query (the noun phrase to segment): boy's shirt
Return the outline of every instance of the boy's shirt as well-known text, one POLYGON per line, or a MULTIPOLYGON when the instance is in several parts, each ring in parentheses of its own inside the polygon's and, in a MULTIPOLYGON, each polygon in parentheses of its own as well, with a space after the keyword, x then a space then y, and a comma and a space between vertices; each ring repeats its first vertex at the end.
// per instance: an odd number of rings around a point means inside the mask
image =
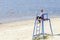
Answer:
POLYGON ((42 12, 43 13, 39 13, 37 16, 41 17, 43 14, 46 14, 42 12))

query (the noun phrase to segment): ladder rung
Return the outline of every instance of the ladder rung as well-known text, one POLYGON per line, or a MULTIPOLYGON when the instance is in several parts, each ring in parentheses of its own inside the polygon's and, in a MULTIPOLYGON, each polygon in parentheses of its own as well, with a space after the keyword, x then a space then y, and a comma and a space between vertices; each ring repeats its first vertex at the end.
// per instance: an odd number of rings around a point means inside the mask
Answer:
POLYGON ((36 30, 39 31, 41 30, 36 30))
POLYGON ((39 27, 38 25, 37 27, 39 27))

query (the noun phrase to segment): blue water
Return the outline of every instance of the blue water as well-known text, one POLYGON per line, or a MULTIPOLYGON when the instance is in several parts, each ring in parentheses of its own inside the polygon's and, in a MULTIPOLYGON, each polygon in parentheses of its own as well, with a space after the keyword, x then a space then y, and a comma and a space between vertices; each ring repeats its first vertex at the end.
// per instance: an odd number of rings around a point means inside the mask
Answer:
POLYGON ((0 0, 0 22, 6 22, 20 20, 31 19, 35 17, 36 13, 39 13, 39 11, 42 7, 43 8, 45 13, 46 11, 50 16, 51 17, 60 17, 60 0, 0 0))

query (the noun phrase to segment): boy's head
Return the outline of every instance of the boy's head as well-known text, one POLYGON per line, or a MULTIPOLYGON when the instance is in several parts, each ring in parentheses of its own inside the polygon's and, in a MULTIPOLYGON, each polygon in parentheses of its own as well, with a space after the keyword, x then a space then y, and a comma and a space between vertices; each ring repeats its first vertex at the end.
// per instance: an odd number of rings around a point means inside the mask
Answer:
POLYGON ((41 12, 43 12, 43 9, 41 9, 41 12))

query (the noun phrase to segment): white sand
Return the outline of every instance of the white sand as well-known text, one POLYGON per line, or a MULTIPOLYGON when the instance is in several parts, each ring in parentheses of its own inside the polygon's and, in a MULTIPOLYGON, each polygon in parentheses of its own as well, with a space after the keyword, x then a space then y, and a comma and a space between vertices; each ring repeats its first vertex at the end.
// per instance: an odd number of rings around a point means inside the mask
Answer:
MULTIPOLYGON (((23 21, 19 21, 13 22, 8 23, 0 24, 0 40, 32 40, 32 35, 34 24, 34 20, 27 20, 23 21)), ((51 18, 52 26, 54 34, 59 34, 60 32, 60 18, 51 18)), ((60 40, 60 36, 55 36, 54 37, 50 37, 46 40, 60 40)), ((45 26, 45 32, 49 33, 50 32, 49 29, 49 24, 48 26, 46 21, 45 26)))

